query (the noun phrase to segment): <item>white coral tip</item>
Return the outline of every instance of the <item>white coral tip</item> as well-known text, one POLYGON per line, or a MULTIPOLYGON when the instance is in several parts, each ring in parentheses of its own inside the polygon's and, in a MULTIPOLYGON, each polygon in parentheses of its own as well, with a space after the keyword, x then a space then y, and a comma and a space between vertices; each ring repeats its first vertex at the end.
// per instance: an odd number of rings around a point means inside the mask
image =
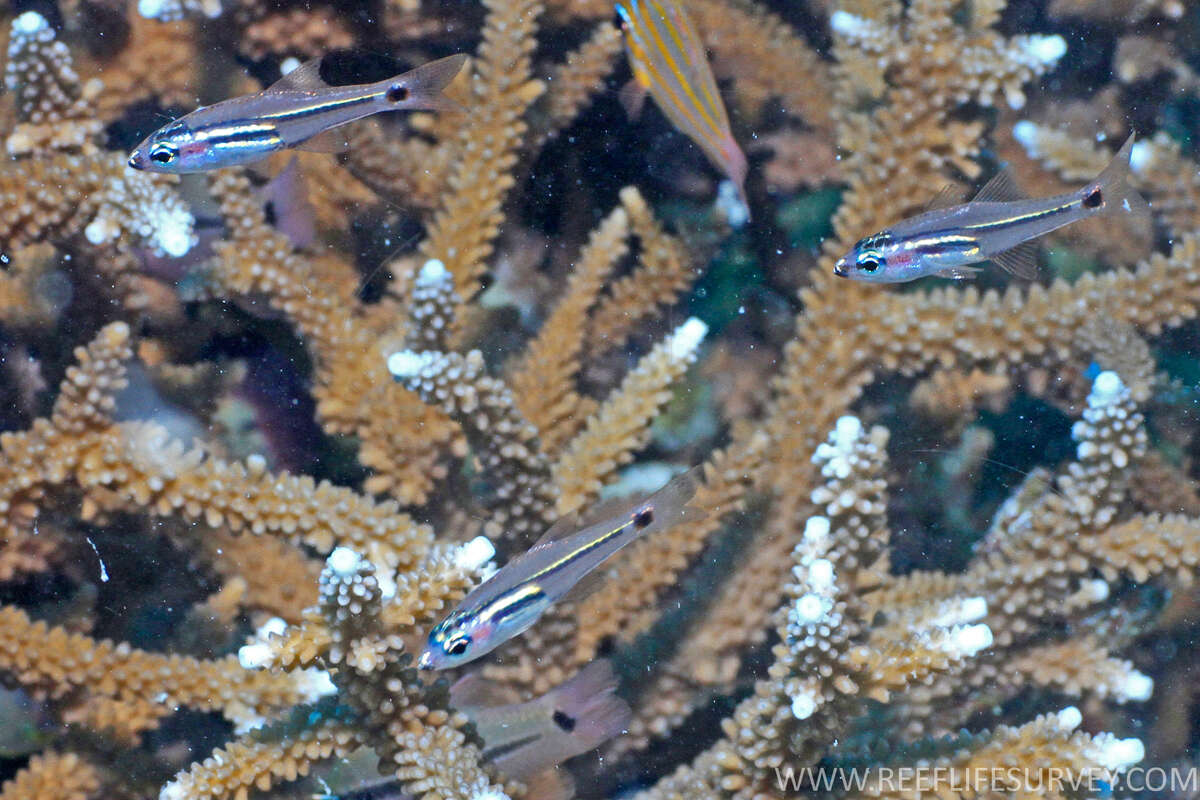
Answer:
POLYGON ((26 11, 16 17, 13 23, 13 32, 21 34, 30 35, 50 27, 45 17, 34 11, 26 11))
POLYGON ((814 544, 820 543, 830 534, 831 524, 828 517, 817 515, 809 518, 806 523, 804 531, 804 539, 814 544))
POLYGON ((672 357, 677 360, 689 359, 708 332, 708 325, 696 317, 691 317, 676 329, 669 341, 669 351, 672 357))
POLYGON ((1025 51, 1034 59, 1048 65, 1054 64, 1067 53, 1067 44, 1061 35, 1053 35, 1032 35, 1025 41, 1025 51))
POLYGON ((1113 738, 1105 742, 1097 755, 1100 765, 1111 771, 1119 771, 1139 762, 1145 757, 1145 747, 1141 740, 1136 738, 1118 739, 1113 738))
POLYGON ((811 695, 803 694, 792 698, 791 711, 794 717, 798 720, 805 720, 812 716, 816 709, 816 704, 814 699, 811 695))
POLYGON ((426 261, 419 271, 416 281, 417 285, 428 285, 440 282, 449 276, 449 272, 441 260, 434 258, 426 261))
POLYGON ((987 602, 985 598, 976 596, 968 598, 962 601, 960 612, 960 617, 963 622, 973 622, 986 617, 988 610, 987 602))
POLYGON ((496 551, 494 546, 486 536, 480 535, 460 547, 457 553, 457 563, 464 569, 471 570, 478 569, 494 557, 496 551))
POLYGON ((1138 141, 1131 147, 1130 154, 1130 168, 1133 173, 1138 174, 1143 173, 1153 160, 1153 145, 1147 141, 1138 141))
POLYGON ((1096 407, 1110 405, 1117 397, 1124 387, 1118 373, 1106 369, 1098 374, 1093 383, 1092 391, 1089 397, 1089 406, 1096 407))
POLYGON ((1127 699, 1138 702, 1143 702, 1149 699, 1153 693, 1154 683, 1152 678, 1136 670, 1127 675, 1121 688, 1123 696, 1127 699))
POLYGON ((1072 731, 1080 725, 1082 721, 1082 715, 1078 708, 1074 706, 1068 706, 1057 713, 1057 721, 1060 727, 1065 731, 1072 731))
POLYGON ((837 420, 834 431, 834 443, 839 449, 846 450, 850 449, 863 434, 863 426, 861 421, 858 417, 851 415, 844 415, 837 420))
POLYGON ((993 639, 993 635, 989 627, 985 624, 963 626, 953 632, 953 641, 956 648, 962 655, 971 656, 991 646, 993 639))
POLYGON ((400 379, 413 377, 418 374, 428 361, 422 354, 411 350, 402 350, 391 354, 387 360, 387 366, 390 373, 396 378, 400 379))
POLYGON ((163 15, 166 11, 166 2, 163 0, 139 0, 137 8, 140 15, 145 18, 150 19, 156 19, 163 15))
POLYGON ((1014 137, 1025 149, 1027 153, 1032 157, 1036 157, 1038 150, 1037 146, 1038 134, 1038 126, 1030 120, 1021 120, 1013 125, 1012 133, 1014 137))
POLYGON ((842 10, 836 10, 830 16, 830 25, 832 30, 837 33, 848 36, 862 35, 870 26, 868 21, 864 18, 842 10))
POLYGON ((274 652, 270 646, 261 642, 242 646, 237 652, 239 663, 245 669, 250 670, 259 669, 269 664, 274 652))
POLYGON ((340 577, 349 577, 356 573, 363 560, 357 552, 347 547, 336 547, 327 558, 327 565, 330 570, 340 577))

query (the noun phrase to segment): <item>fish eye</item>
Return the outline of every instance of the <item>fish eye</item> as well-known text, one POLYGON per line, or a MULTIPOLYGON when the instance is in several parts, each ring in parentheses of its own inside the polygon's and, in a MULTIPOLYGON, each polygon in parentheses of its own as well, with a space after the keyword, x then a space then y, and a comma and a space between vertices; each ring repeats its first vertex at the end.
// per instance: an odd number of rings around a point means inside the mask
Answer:
POLYGON ((882 261, 876 257, 867 255, 860 257, 856 262, 857 267, 864 272, 869 273, 873 273, 880 269, 882 265, 882 261))
POLYGON ((152 161, 163 164, 169 164, 175 159, 178 153, 176 149, 170 145, 160 144, 151 149, 149 156, 152 161))
POLYGON ((471 642, 470 637, 464 635, 451 640, 445 644, 445 651, 452 656, 459 656, 465 653, 471 642))

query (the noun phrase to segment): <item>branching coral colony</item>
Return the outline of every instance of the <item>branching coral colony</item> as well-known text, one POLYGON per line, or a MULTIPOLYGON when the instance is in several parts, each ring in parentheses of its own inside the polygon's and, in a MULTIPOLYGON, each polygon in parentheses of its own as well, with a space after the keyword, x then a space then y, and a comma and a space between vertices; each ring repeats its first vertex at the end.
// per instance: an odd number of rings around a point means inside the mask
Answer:
MULTIPOLYGON (((599 592, 549 611, 534 628, 473 668, 512 702, 546 694, 603 654, 615 660, 634 713, 628 731, 573 768, 581 797, 638 789, 647 797, 760 797, 829 791, 819 775, 847 778, 839 793, 871 797, 1075 796, 1105 790, 1131 765, 1188 758, 1186 716, 1182 751, 1136 711, 1162 693, 1192 701, 1141 645, 1166 597, 1165 627, 1196 623, 1188 586, 1200 560, 1200 503, 1186 457, 1194 430, 1160 390, 1145 337, 1190 324, 1200 304, 1195 166, 1165 132, 1146 138, 1133 163, 1168 243, 1146 260, 998 292, 958 286, 894 293, 832 278, 832 259, 859 236, 915 212, 945 183, 978 177, 991 139, 1010 136, 1063 177, 1092 173, 1110 149, 1056 130, 1035 81, 1065 56, 1059 35, 997 33, 1003 1, 840 2, 810 9, 833 39, 827 59, 767 8, 744 0, 696 0, 695 14, 740 129, 838 146, 845 190, 760 418, 730 420, 724 443, 707 433, 675 446, 653 428, 701 393, 688 367, 705 354, 706 324, 673 311, 704 266, 634 187, 576 196, 548 258, 535 224, 521 215, 541 190, 529 167, 546 146, 570 152, 568 130, 619 66, 620 40, 606 3, 488 0, 478 11, 388 0, 376 21, 283 2, 61 2, 61 31, 34 11, 10 18, 3 121, 8 160, 0 171, 0 344, 4 365, 0 651, 6 729, 3 798, 159 797, 168 800, 354 790, 371 776, 426 798, 534 797, 571 791, 564 767, 509 775, 451 690, 411 665, 428 629, 500 560, 526 548, 556 519, 595 506, 604 488, 653 460, 705 464, 699 523, 669 529, 620 555, 599 592), (272 195, 261 171, 228 170, 191 183, 128 171, 111 142, 150 103, 192 105, 202 70, 227 83, 233 61, 197 50, 197 41, 234 41, 231 51, 271 60, 385 38, 421 57, 478 45, 454 93, 470 110, 357 131, 344 157, 302 155, 287 170, 310 188, 319 249, 293 234, 289 220, 305 208, 272 195), (975 405, 1040 396, 1075 421, 1060 464, 1049 454, 977 531, 963 569, 894 563, 896 548, 914 536, 904 495, 935 508, 967 508, 992 436, 976 423, 975 405), (961 435, 959 478, 940 497, 915 483, 911 441, 961 435), (247 342, 268 343, 310 387, 291 403, 270 399, 247 342), (479 300, 487 274, 523 313, 517 326, 479 300), (335 773, 365 758, 378 767, 334 787, 335 773), (396 219, 420 219, 422 234, 401 245, 396 219), (359 253, 364 230, 381 228, 375 256, 359 253)), ((590 112, 617 132, 631 131, 607 98, 590 112)), ((733 328, 718 332, 724 354, 750 345, 733 328)), ((1177 663, 1195 662, 1194 644, 1176 637, 1177 663)))

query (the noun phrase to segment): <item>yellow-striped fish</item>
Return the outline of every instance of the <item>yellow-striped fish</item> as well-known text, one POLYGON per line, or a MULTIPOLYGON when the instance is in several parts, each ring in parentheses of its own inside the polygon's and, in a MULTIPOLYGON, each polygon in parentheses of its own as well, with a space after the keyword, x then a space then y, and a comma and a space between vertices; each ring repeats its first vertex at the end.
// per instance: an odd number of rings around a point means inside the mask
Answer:
POLYGON ((747 170, 747 159, 732 135, 728 117, 700 39, 681 3, 676 0, 618 0, 615 7, 622 19, 627 52, 635 80, 622 99, 631 115, 635 116, 648 92, 675 127, 695 142, 717 168, 725 173, 735 185, 744 204, 744 182, 747 170))

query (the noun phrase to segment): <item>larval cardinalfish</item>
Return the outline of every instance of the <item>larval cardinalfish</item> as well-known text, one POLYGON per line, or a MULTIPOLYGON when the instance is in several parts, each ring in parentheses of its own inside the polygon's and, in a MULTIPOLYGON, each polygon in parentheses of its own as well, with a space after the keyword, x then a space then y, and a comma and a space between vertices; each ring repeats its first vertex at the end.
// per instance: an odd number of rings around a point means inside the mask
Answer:
POLYGON ((866 282, 888 283, 905 282, 932 275, 958 279, 971 277, 981 268, 968 266, 988 259, 1017 276, 1029 279, 1036 277, 1036 246, 1032 240, 1060 227, 1101 213, 1129 212, 1143 219, 1150 213, 1144 199, 1126 181, 1130 167, 1130 155, 1134 137, 1130 136, 1100 176, 1080 190, 1048 198, 1024 199, 1016 191, 1006 170, 1000 171, 969 203, 927 211, 859 241, 834 267, 834 274, 866 282))
POLYGON ((728 116, 706 57, 702 42, 681 4, 675 0, 619 0, 615 6, 622 19, 628 57, 634 76, 634 82, 622 92, 622 101, 631 117, 637 117, 647 91, 673 125, 696 143, 715 166, 726 174, 735 185, 744 205, 744 182, 747 170, 746 157, 732 136, 728 116))
POLYGON ((671 480, 653 495, 581 528, 573 518, 560 520, 528 551, 515 558, 467 595, 453 612, 432 629, 417 665, 424 669, 450 669, 478 658, 531 627, 550 606, 570 593, 577 600, 591 588, 595 580, 586 580, 589 574, 630 542, 659 530, 696 519, 700 513, 688 504, 700 484, 699 466, 671 480))
POLYGON ((297 148, 331 152, 345 148, 344 138, 328 132, 337 127, 380 112, 398 110, 458 110, 457 104, 440 94, 464 65, 466 55, 458 54, 430 62, 393 78, 369 84, 330 86, 320 76, 321 57, 302 64, 259 94, 235 98, 200 108, 167 125, 146 138, 130 155, 129 166, 141 170, 172 173, 196 172, 249 163, 286 148, 297 148))

